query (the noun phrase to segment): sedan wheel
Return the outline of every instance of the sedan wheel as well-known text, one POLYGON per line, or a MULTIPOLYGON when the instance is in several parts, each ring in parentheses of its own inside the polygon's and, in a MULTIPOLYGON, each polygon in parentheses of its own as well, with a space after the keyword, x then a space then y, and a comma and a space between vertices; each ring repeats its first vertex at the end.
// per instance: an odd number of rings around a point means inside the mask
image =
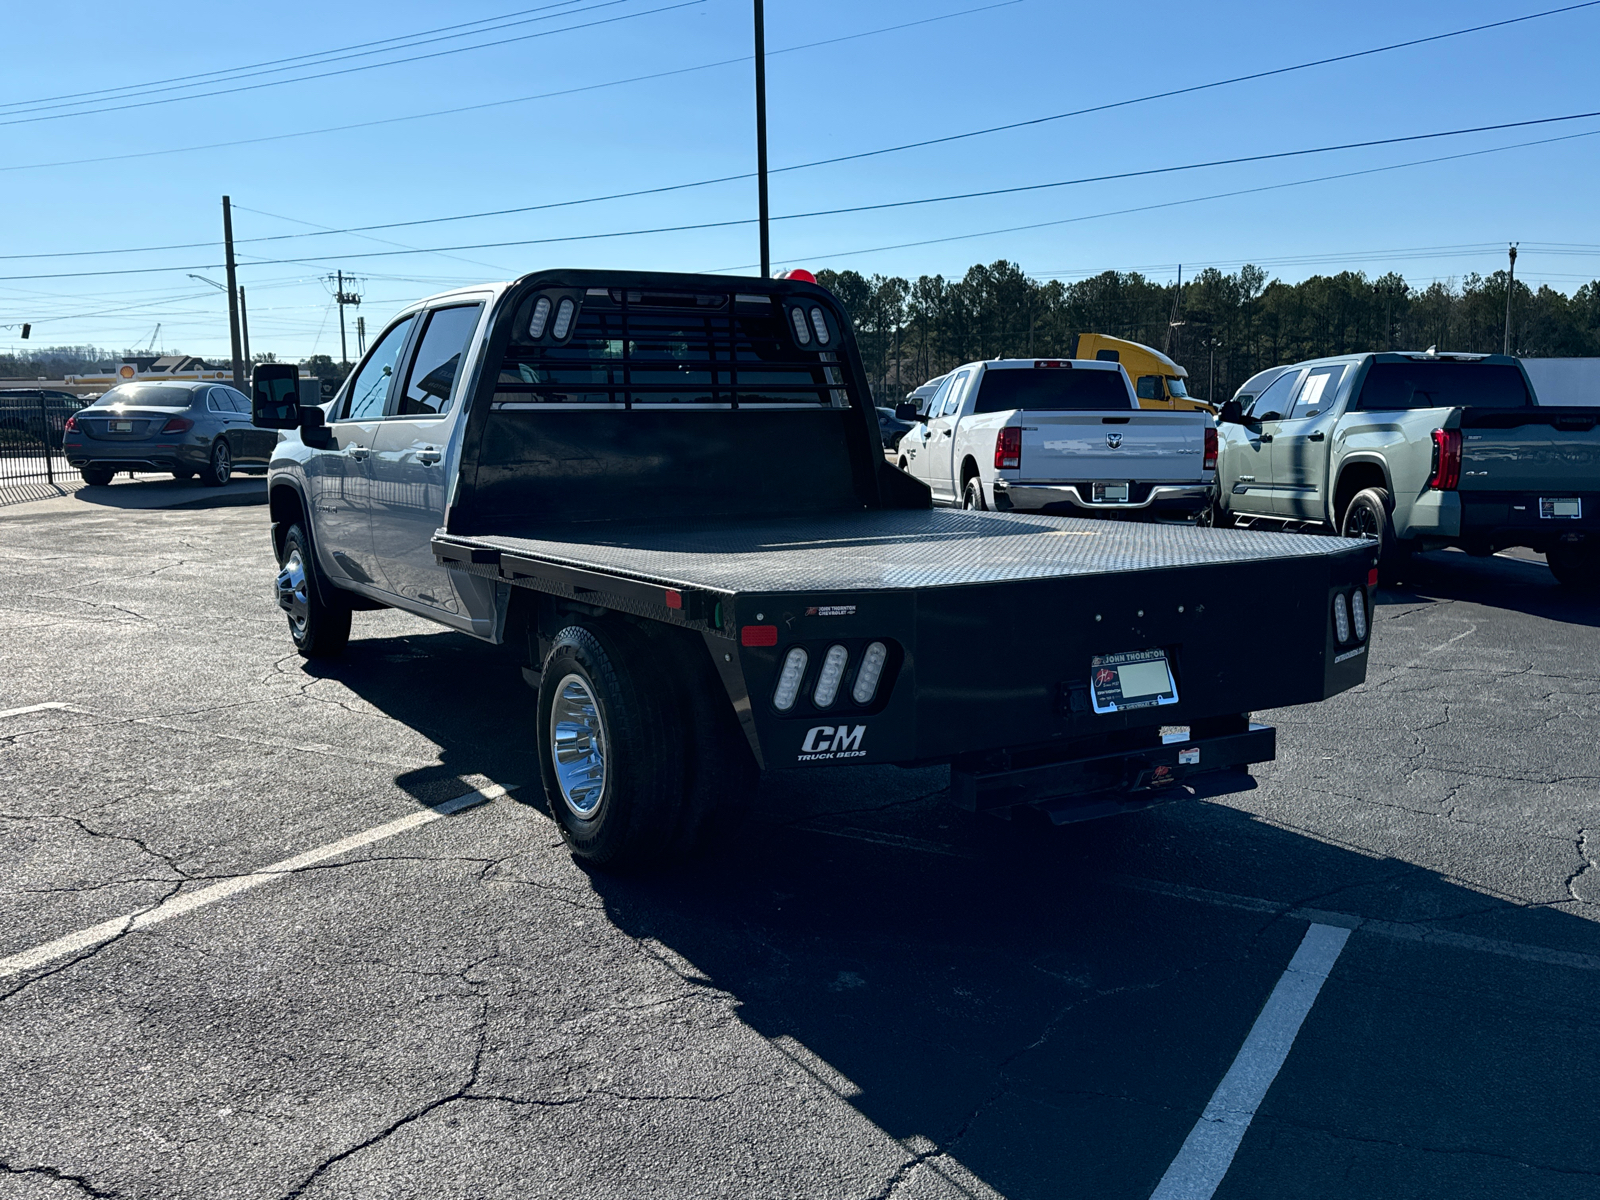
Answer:
POLYGON ((208 486, 217 487, 225 486, 230 481, 232 470, 231 452, 226 439, 219 437, 214 444, 207 468, 202 474, 202 482, 208 486))

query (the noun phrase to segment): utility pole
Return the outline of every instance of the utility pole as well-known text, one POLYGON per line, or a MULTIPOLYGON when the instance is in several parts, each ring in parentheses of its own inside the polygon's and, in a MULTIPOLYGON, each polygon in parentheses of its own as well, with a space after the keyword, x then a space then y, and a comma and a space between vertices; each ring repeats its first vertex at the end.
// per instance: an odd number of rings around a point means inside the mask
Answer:
POLYGON ((763 279, 771 277, 769 230, 768 179, 766 133, 765 58, 764 49, 764 0, 754 0, 755 85, 760 263, 760 274, 763 279))
POLYGON ((222 199, 226 270, 226 289, 228 293, 233 382, 235 387, 241 391, 245 388, 241 356, 241 337, 235 260, 231 216, 230 198, 225 194, 222 199))
POLYGON ((245 290, 241 284, 237 289, 240 325, 244 364, 247 371, 251 369, 251 356, 248 332, 248 325, 245 290))
POLYGON ((340 269, 335 276, 336 285, 335 298, 339 306, 340 318, 341 353, 341 365, 347 372, 349 368, 345 314, 345 306, 359 306, 362 297, 353 289, 354 279, 351 280, 352 288, 348 293, 345 289, 346 282, 340 269))
POLYGON ((1182 270, 1181 264, 1178 264, 1177 284, 1163 352, 1171 356, 1175 329, 1182 323, 1178 319, 1181 304, 1182 270))
POLYGON ((1503 353, 1509 356, 1512 352, 1512 300, 1514 288, 1514 273, 1518 244, 1512 243, 1509 247, 1509 264, 1507 285, 1506 309, 1503 353))
POLYGON ((358 357, 364 356, 364 343, 365 333, 364 316, 358 315, 356 319, 356 329, 358 340, 358 357))

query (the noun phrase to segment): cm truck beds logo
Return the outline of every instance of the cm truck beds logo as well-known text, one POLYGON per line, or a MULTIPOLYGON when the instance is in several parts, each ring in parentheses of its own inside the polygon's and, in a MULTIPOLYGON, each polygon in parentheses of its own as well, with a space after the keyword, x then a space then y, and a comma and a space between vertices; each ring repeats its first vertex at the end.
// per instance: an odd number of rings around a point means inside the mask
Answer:
POLYGON ((837 726, 825 725, 810 728, 796 760, 802 762, 865 757, 866 751, 860 748, 867 727, 863 725, 852 726, 844 725, 837 726))

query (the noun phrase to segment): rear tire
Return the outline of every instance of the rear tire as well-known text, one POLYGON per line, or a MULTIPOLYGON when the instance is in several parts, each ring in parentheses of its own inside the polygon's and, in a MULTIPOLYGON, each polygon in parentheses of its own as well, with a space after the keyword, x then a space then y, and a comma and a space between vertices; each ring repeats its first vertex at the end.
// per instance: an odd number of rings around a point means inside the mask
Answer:
POLYGON ((541 775, 550 810, 572 854, 594 866, 635 867, 660 859, 673 849, 685 795, 685 746, 687 731, 680 706, 666 703, 673 693, 645 637, 622 625, 570 626, 560 631, 542 665, 536 732, 541 775))
POLYGON ((219 437, 213 444, 207 468, 200 473, 202 482, 208 487, 225 487, 232 476, 232 465, 231 450, 225 438, 219 437))
POLYGON ((102 487, 111 485, 114 474, 113 470, 96 468, 85 468, 79 471, 85 484, 92 487, 102 487))
POLYGON ((349 603, 340 599, 341 593, 320 576, 309 541, 300 525, 291 525, 285 536, 275 588, 279 604, 286 612, 291 638, 300 654, 307 658, 329 658, 342 654, 347 645, 351 628, 352 609, 349 603))
POLYGON ((1344 537, 1376 541, 1378 545, 1378 566, 1380 583, 1391 585, 1403 578, 1412 556, 1412 547, 1397 539, 1392 520, 1393 501, 1386 488, 1368 488, 1357 493, 1347 507, 1341 521, 1340 532, 1344 537))
POLYGON ((963 494, 963 509, 974 511, 988 511, 988 506, 985 500, 980 479, 975 476, 967 480, 963 494))
POLYGON ((1600 590, 1600 554, 1595 546, 1585 543, 1572 544, 1556 543, 1546 554, 1547 562, 1553 575, 1561 585, 1575 591, 1589 593, 1600 590))

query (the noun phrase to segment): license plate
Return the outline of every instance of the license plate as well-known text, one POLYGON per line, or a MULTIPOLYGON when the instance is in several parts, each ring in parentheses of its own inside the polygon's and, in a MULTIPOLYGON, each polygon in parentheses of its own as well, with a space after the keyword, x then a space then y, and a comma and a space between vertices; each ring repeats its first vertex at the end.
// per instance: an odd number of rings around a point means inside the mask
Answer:
POLYGON ((133 422, 130 420, 112 420, 107 423, 109 431, 115 433, 131 433, 133 430, 133 422))
POLYGON ((1178 697, 1169 664, 1164 651, 1156 649, 1092 657, 1091 662, 1091 704, 1096 713, 1108 713, 1177 703, 1178 697))
POLYGON ((1119 483, 1092 483, 1092 499, 1096 502, 1127 502, 1129 498, 1129 484, 1125 482, 1119 483))
POLYGON ((1539 498, 1540 519, 1580 519, 1582 515, 1582 503, 1580 498, 1539 498))

